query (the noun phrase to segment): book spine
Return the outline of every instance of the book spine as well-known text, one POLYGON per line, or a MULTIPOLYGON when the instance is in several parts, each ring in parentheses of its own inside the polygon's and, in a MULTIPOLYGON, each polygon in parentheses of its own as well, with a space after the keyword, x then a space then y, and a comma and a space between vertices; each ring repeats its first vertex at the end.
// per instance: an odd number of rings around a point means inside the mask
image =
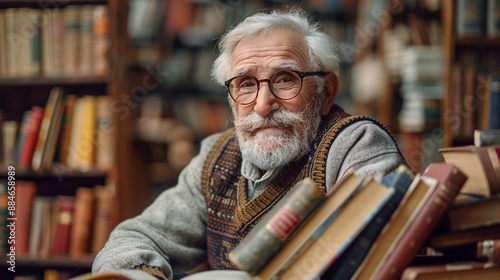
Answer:
POLYGON ((36 106, 32 107, 30 121, 29 125, 29 129, 26 135, 23 146, 21 150, 19 161, 19 168, 31 168, 32 159, 40 128, 43 116, 43 108, 36 106))
POLYGON ((8 203, 9 199, 8 194, 8 181, 5 179, 0 179, 0 228, 1 226, 0 235, 0 254, 4 255, 9 253, 9 249, 10 245, 8 243, 9 230, 8 225, 9 225, 8 220, 8 203))
POLYGON ((93 217, 94 195, 94 191, 89 188, 79 187, 76 192, 74 215, 74 220, 70 238, 69 255, 76 258, 81 257, 90 251, 90 242, 92 221, 93 217))
POLYGON ((113 136, 113 127, 111 111, 111 99, 107 96, 99 96, 97 99, 97 135, 99 135, 99 138, 96 144, 96 167, 101 170, 108 170, 112 167, 114 154, 113 151, 112 134, 113 136))
POLYGON ((67 95, 65 98, 64 105, 63 114, 61 122, 61 126, 59 140, 60 138, 60 143, 58 151, 59 154, 58 159, 61 164, 67 165, 67 161, 69 150, 71 130, 73 119, 73 114, 76 101, 77 98, 76 95, 67 95))
POLYGON ((46 149, 47 142, 50 126, 53 125, 53 117, 58 97, 56 92, 52 91, 44 109, 44 114, 40 125, 40 129, 38 135, 35 147, 32 158, 32 166, 33 170, 38 171, 41 169, 42 163, 42 158, 44 153, 46 149))
POLYGON ((324 200, 324 193, 311 179, 307 178, 294 187, 294 192, 283 206, 271 217, 269 221, 257 228, 257 225, 246 238, 229 253, 229 258, 232 263, 240 269, 245 271, 252 275, 257 274, 265 265, 279 250, 282 244, 287 240, 290 235, 301 223, 308 214, 312 212, 320 202, 324 200))
POLYGON ((33 198, 32 206, 32 210, 30 224, 30 229, 28 247, 28 251, 29 255, 33 256, 37 255, 40 243, 41 232, 40 231, 41 223, 40 225, 42 210, 41 212, 42 203, 40 195, 33 198))
POLYGON ((8 72, 8 66, 7 62, 8 58, 7 49, 7 34, 6 27, 5 14, 5 10, 0 10, 0 38, 2 38, 2 40, 0 40, 0 77, 4 77, 7 76, 8 72))
POLYGON ((490 37, 499 37, 500 35, 500 1, 496 0, 488 0, 487 7, 487 35, 490 37))
POLYGON ((458 37, 483 36, 486 31, 486 0, 457 0, 456 19, 456 32, 458 37))
POLYGON ((500 108, 500 73, 496 72, 491 74, 490 83, 490 97, 489 120, 489 129, 500 129, 500 111, 497 109, 500 108))
POLYGON ((53 38, 52 33, 53 35, 52 28, 52 13, 44 10, 42 13, 42 17, 41 21, 42 21, 40 33, 41 33, 41 74, 45 77, 49 77, 53 76, 53 64, 52 49, 53 43, 52 45, 53 38))
POLYGON ((475 111, 477 110, 476 105, 473 101, 477 98, 475 93, 476 89, 476 85, 477 71, 474 66, 469 66, 464 69, 464 92, 462 105, 463 111, 463 117, 462 136, 468 137, 472 137, 473 135, 476 122, 476 116, 475 111))
POLYGON ((410 263, 413 258, 437 225, 467 179, 466 175, 453 165, 444 163, 431 163, 424 172, 422 178, 428 177, 438 179, 438 185, 415 218, 414 221, 400 238, 397 245, 382 265, 374 274, 372 279, 394 279, 400 276, 405 267, 410 263))
POLYGON ((17 121, 2 121, 2 140, 0 141, 2 144, 1 148, 2 150, 2 156, 1 161, 5 166, 10 165, 15 165, 15 163, 16 139, 18 132, 18 125, 19 125, 17 121))
POLYGON ((106 187, 100 186, 96 186, 94 189, 95 193, 96 205, 94 215, 93 227, 93 231, 91 241, 91 252, 96 253, 100 251, 104 245, 108 238, 111 230, 110 223, 112 203, 113 197, 110 191, 106 187))
POLYGON ((30 9, 29 13, 31 29, 30 39, 31 61, 29 61, 30 65, 30 76, 39 76, 41 73, 41 33, 40 35, 41 18, 40 20, 41 12, 36 9, 30 9))
POLYGON ((33 203, 36 192, 36 187, 33 182, 25 181, 16 181, 16 210, 15 217, 17 218, 15 247, 17 255, 24 255, 29 252, 29 248, 30 230, 32 213, 33 203))
POLYGON ((58 97, 55 106, 53 114, 46 141, 46 146, 42 157, 41 170, 49 170, 52 165, 54 161, 55 156, 55 152, 57 145, 60 140, 59 134, 61 129, 62 122, 63 108, 63 92, 62 88, 55 88, 54 90, 58 92, 58 97))
POLYGON ((58 196, 56 201, 57 213, 56 222, 53 241, 52 246, 52 254, 55 256, 67 256, 69 252, 70 236, 73 223, 73 219, 75 203, 75 198, 67 196, 58 196))
POLYGON ((489 146, 496 145, 500 145, 500 129, 496 130, 476 130, 475 132, 474 141, 474 145, 477 147, 489 146))
POLYGON ((95 166, 95 159, 96 141, 97 140, 95 133, 97 123, 96 122, 96 97, 90 95, 84 97, 83 118, 81 137, 78 144, 79 166, 80 170, 88 170, 95 166))
POLYGON ((110 42, 109 41, 109 24, 108 11, 106 5, 96 5, 94 9, 93 18, 93 47, 92 52, 94 64, 93 67, 93 73, 96 75, 107 75, 109 72, 109 65, 108 58, 110 42))

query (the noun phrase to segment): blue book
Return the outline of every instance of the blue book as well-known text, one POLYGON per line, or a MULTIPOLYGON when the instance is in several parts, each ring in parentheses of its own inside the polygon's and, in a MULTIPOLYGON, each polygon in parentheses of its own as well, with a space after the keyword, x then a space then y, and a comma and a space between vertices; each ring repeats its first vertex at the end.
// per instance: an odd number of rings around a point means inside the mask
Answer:
POLYGON ((394 171, 384 176, 381 182, 383 185, 394 189, 395 193, 376 215, 372 222, 368 224, 330 267, 325 271, 321 277, 323 279, 350 279, 364 259, 378 236, 387 222, 390 218, 397 207, 414 179, 414 173, 407 167, 402 165, 394 171))
POLYGON ((496 72, 491 74, 489 89, 490 98, 489 109, 489 129, 500 129, 500 109, 499 111, 500 105, 500 72, 496 72))
POLYGON ((458 38, 467 37, 475 37, 484 36, 486 33, 486 19, 487 15, 486 8, 486 0, 456 0, 456 34, 458 38))

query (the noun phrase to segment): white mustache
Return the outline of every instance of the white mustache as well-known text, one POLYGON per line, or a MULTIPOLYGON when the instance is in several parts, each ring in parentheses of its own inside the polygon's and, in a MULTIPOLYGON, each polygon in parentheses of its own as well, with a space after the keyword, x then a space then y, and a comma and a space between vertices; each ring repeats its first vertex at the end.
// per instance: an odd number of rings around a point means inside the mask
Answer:
POLYGON ((297 113, 293 113, 287 110, 281 109, 266 117, 262 117, 255 112, 251 112, 248 116, 243 117, 236 120, 235 125, 242 131, 248 132, 253 131, 257 129, 268 127, 290 127, 295 125, 302 120, 301 116, 297 113))

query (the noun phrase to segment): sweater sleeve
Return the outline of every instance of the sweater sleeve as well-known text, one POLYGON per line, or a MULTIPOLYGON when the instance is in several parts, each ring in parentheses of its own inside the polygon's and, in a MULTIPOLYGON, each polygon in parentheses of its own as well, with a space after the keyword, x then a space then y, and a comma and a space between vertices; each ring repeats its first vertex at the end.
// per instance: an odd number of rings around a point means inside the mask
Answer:
POLYGON ((359 121, 347 127, 337 136, 330 149, 326 165, 327 174, 326 177, 326 184, 327 190, 350 169, 354 170, 356 175, 360 177, 365 177, 369 175, 374 175, 375 179, 380 181, 383 176, 396 168, 400 165, 406 163, 396 144, 390 135, 380 127, 369 121, 359 121))
POLYGON ((162 278, 171 278, 174 267, 176 271, 185 271, 203 262, 206 258, 206 202, 201 190, 201 170, 208 152, 220 135, 218 134, 205 139, 201 144, 200 153, 190 161, 180 174, 177 185, 165 191, 156 198, 154 202, 143 211, 140 215, 122 222, 113 230, 103 249, 97 254, 92 267, 92 272, 113 271, 119 271, 125 269, 139 269, 147 271, 162 278))

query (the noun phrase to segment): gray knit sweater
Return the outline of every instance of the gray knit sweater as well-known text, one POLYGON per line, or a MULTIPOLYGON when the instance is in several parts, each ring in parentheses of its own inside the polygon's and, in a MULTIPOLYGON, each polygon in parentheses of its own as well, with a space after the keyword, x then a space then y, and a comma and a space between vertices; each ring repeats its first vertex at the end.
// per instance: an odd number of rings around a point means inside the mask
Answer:
MULTIPOLYGON (((105 246, 96 257, 92 268, 93 272, 129 269, 143 264, 159 268, 167 277, 171 277, 173 271, 186 271, 203 262, 206 258, 206 232, 207 216, 205 199, 201 191, 200 176, 204 161, 209 150, 221 134, 215 134, 202 141, 200 152, 180 174, 177 186, 165 191, 146 209, 138 216, 123 222, 115 228, 105 246)), ((349 126, 338 135, 330 150, 326 166, 327 170, 326 187, 331 186, 352 167, 357 176, 364 177, 372 173, 377 180, 404 162, 397 148, 389 135, 379 127, 368 121, 360 121, 349 126)), ((243 162, 241 172, 248 180, 248 198, 258 195, 280 170, 272 170, 260 177, 256 169, 249 162, 243 162)))

